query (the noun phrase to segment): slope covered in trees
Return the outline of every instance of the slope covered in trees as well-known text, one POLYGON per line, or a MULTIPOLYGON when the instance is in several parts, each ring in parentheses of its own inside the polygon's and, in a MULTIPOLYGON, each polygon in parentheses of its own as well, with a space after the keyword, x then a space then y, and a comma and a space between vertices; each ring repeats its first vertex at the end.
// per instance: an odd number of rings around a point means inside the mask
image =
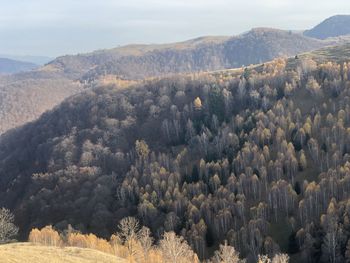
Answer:
POLYGON ((0 134, 10 129, 30 121, 32 121, 39 117, 42 113, 52 108, 60 103, 66 98, 80 92, 84 87, 79 83, 60 75, 37 71, 37 72, 24 73, 7 76, 0 76, 0 134))
POLYGON ((328 18, 313 28, 304 32, 304 35, 310 37, 320 39, 324 39, 332 37, 336 37, 350 34, 350 15, 338 15, 328 18))
POLYGON ((148 82, 139 86, 121 90, 113 86, 98 87, 66 100, 58 107, 34 122, 0 137, 0 205, 13 209, 23 235, 32 228, 52 224, 59 229, 65 229, 69 223, 81 231, 90 231, 109 238, 119 220, 128 215, 135 216, 150 229, 157 240, 164 231, 174 231, 184 237, 201 259, 210 256, 210 251, 225 240, 251 262, 256 262, 259 254, 273 255, 280 251, 298 255, 303 261, 340 262, 349 257, 350 226, 348 216, 349 192, 350 107, 350 66, 345 47, 342 58, 320 63, 309 58, 315 54, 289 59, 282 59, 247 69, 183 76, 148 82))

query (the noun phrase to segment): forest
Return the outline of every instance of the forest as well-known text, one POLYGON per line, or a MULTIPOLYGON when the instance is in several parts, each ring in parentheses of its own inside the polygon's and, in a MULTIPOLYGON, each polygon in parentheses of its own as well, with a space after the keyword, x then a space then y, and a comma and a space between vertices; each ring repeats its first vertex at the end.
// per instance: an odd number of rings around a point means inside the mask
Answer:
POLYGON ((111 85, 96 87, 67 99, 53 110, 43 114, 38 120, 0 136, 0 207, 5 206, 14 212, 21 238, 26 239, 31 229, 51 225, 61 232, 70 226, 83 233, 93 233, 102 238, 109 238, 122 218, 133 217, 150 230, 155 240, 162 240, 164 233, 173 232, 184 239, 201 260, 210 259, 222 243, 234 247, 247 262, 257 262, 262 254, 271 258, 280 253, 287 253, 291 259, 296 258, 301 262, 344 262, 350 259, 350 62, 338 60, 321 61, 304 56, 287 59, 282 58, 257 66, 211 73, 186 74, 168 78, 152 80, 123 89, 111 85))

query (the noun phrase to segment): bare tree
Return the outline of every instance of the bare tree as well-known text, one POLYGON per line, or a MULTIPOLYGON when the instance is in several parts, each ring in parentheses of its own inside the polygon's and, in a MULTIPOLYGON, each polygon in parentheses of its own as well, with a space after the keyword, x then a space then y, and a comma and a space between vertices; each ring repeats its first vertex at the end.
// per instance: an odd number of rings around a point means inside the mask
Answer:
POLYGON ((194 258, 194 254, 190 247, 187 243, 182 236, 178 236, 173 232, 166 232, 163 237, 163 238, 160 242, 160 248, 165 262, 179 263, 180 262, 192 262, 194 261, 190 258, 194 258))
POLYGON ((1 208, 0 211, 0 243, 6 243, 10 241, 11 241, 12 238, 17 235, 18 231, 18 227, 14 225, 14 216, 9 210, 5 208, 1 208))
POLYGON ((227 242, 225 241, 224 245, 220 245, 220 247, 218 251, 216 251, 214 256, 212 260, 213 262, 214 263, 242 263, 246 261, 239 258, 239 253, 236 251, 234 247, 227 245, 227 242))
POLYGON ((140 229, 139 221, 136 218, 132 217, 126 217, 121 220, 118 226, 118 230, 119 230, 117 234, 120 239, 126 247, 128 251, 128 257, 131 262, 132 258, 136 253, 137 252, 136 247, 136 243, 139 237, 139 233, 140 229))
POLYGON ((271 259, 265 255, 259 255, 258 262, 259 263, 288 263, 289 261, 289 256, 286 254, 277 254, 271 259))
POLYGON ((149 253, 152 248, 154 239, 151 237, 151 233, 149 228, 145 227, 141 227, 143 228, 139 231, 139 236, 138 240, 140 244, 142 251, 142 256, 144 260, 144 262, 148 262, 149 253))
POLYGON ((289 256, 286 254, 277 254, 273 257, 272 262, 273 263, 288 263, 289 261, 289 256))
POLYGON ((271 263, 271 259, 266 255, 259 255, 258 259, 258 263, 271 263))

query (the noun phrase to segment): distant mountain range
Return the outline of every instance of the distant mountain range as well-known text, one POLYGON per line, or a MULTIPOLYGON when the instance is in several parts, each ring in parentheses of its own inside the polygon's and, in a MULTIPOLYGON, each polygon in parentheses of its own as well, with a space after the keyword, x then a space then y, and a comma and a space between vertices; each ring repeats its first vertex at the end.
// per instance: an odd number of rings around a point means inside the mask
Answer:
POLYGON ((0 74, 10 74, 25 71, 32 70, 38 67, 38 65, 32 63, 14 60, 6 58, 0 58, 0 74))
POLYGON ((337 15, 329 18, 325 20, 313 28, 304 32, 304 35, 310 37, 320 39, 324 39, 332 37, 336 37, 350 34, 350 15, 337 15))
POLYGON ((177 73, 184 73, 215 70, 240 67, 252 64, 261 63, 280 56, 291 56, 299 53, 316 49, 329 44, 328 42, 312 39, 299 34, 281 30, 268 28, 256 28, 242 35, 230 37, 204 37, 184 42, 164 45, 132 45, 114 49, 98 51, 81 55, 60 57, 50 63, 49 66, 64 73, 83 80, 93 81, 105 75, 115 75, 121 78, 131 80, 140 79, 177 73))
MULTIPOLYGON (((190 73, 221 70, 240 67, 265 62, 281 56, 292 56, 324 47, 338 45, 349 41, 349 37, 343 36, 323 40, 309 37, 307 31, 303 33, 269 28, 256 28, 237 36, 212 36, 193 39, 185 42, 157 45, 130 45, 111 49, 101 50, 85 54, 73 55, 58 57, 40 68, 30 71, 0 78, 0 134, 9 129, 33 120, 40 116, 45 111, 53 108, 67 97, 77 93, 86 88, 107 84, 119 87, 139 82, 149 78, 157 78, 180 73, 185 74, 190 73)), ((347 27, 345 21, 343 27, 347 27)))
POLYGON ((0 54, 0 57, 15 60, 32 63, 38 65, 43 65, 53 60, 55 58, 45 56, 41 56, 23 55, 18 55, 4 54, 0 54))

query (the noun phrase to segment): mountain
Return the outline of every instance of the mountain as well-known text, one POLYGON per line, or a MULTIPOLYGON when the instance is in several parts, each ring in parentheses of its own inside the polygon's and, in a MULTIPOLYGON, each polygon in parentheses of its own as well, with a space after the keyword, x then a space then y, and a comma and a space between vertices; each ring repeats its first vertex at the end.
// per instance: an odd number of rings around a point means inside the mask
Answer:
POLYGON ((23 71, 27 71, 32 70, 38 67, 37 65, 32 63, 14 60, 9 59, 5 58, 0 58, 0 74, 10 74, 19 72, 23 71))
MULTIPOLYGON (((251 262, 257 262, 258 253, 274 254, 278 251, 287 251, 301 262, 306 262, 312 252, 316 262, 326 262, 332 254, 329 249, 324 249, 328 244, 328 237, 335 224, 340 234, 337 243, 350 238, 347 210, 350 201, 349 178, 349 97, 350 59, 347 46, 322 50, 323 59, 315 60, 319 51, 287 59, 279 58, 274 61, 241 69, 178 76, 146 81, 124 90, 110 85, 95 87, 67 99, 57 107, 43 114, 38 120, 4 134, 0 138, 0 206, 12 208, 24 237, 31 228, 52 224, 58 229, 65 229, 69 224, 83 232, 93 232, 109 238, 120 218, 134 216, 151 229, 157 240, 164 231, 174 231, 185 238, 202 259, 210 257, 210 251, 226 240, 251 262)), ((337 254, 340 262, 344 262, 345 248, 337 254)))
POLYGON ((337 15, 329 18, 325 20, 313 28, 304 32, 304 35, 310 37, 320 39, 324 39, 332 37, 336 37, 350 34, 350 15, 337 15))
POLYGON ((0 57, 15 60, 32 63, 38 65, 42 65, 46 64, 54 59, 55 58, 44 56, 40 56, 22 55, 14 55, 4 54, 0 54, 0 57))
POLYGON ((254 64, 264 62, 280 56, 291 56, 299 53, 316 49, 328 44, 321 41, 305 37, 299 34, 281 30, 266 28, 256 28, 242 35, 231 37, 205 37, 176 44, 143 46, 135 45, 118 48, 109 50, 105 50, 76 56, 67 56, 58 58, 49 64, 51 66, 74 76, 90 82, 106 75, 115 75, 121 78, 130 80, 141 79, 177 73, 208 71, 240 67, 246 65, 254 64))

